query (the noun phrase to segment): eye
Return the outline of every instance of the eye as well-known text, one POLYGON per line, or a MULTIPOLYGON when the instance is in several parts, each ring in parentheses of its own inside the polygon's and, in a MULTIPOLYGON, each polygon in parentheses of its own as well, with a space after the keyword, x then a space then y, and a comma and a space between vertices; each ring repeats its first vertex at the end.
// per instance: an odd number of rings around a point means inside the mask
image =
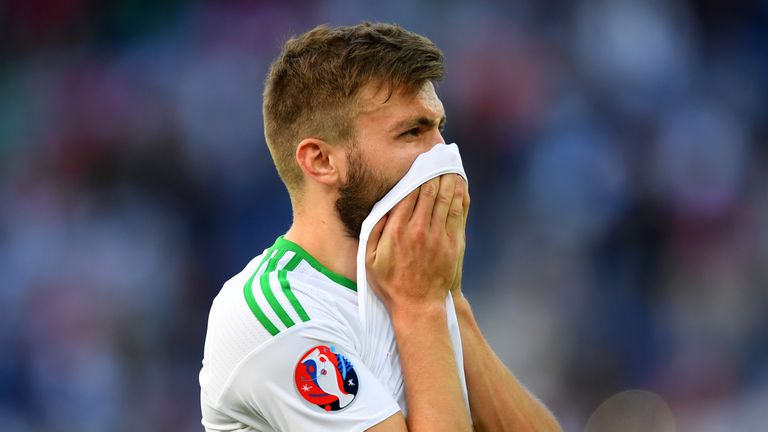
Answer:
POLYGON ((417 137, 420 135, 421 131, 421 129, 419 128, 413 128, 401 134, 401 136, 410 136, 417 137))

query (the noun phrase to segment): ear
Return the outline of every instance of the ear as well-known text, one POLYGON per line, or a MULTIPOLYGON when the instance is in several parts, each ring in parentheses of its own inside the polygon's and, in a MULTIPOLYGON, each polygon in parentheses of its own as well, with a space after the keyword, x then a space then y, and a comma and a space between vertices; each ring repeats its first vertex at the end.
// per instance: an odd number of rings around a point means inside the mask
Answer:
POLYGON ((341 174, 343 167, 339 165, 345 160, 343 146, 333 146, 322 140, 314 138, 306 138, 298 144, 295 156, 298 163, 304 173, 309 177, 322 184, 331 186, 342 182, 341 174))

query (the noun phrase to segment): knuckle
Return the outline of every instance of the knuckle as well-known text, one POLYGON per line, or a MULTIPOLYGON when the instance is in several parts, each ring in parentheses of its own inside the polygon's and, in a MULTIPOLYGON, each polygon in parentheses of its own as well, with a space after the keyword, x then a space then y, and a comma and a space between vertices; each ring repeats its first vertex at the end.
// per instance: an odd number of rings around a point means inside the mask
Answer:
POLYGON ((402 223, 396 220, 394 220, 390 222, 392 224, 388 227, 391 231, 391 233, 394 238, 399 237, 402 232, 402 223))
POLYGON ((420 187, 420 193, 426 197, 431 197, 435 195, 437 190, 436 186, 432 181, 425 183, 420 187))
POLYGON ((444 204, 448 204, 451 202, 452 198, 450 195, 443 193, 442 193, 438 195, 436 199, 439 203, 444 204))
POLYGON ((463 216, 464 210, 463 212, 463 208, 459 207, 452 206, 449 211, 450 216, 459 217, 463 216))
POLYGON ((412 193, 408 195, 399 203, 398 202, 398 206, 402 206, 403 208, 412 206, 415 201, 417 200, 418 196, 418 194, 414 193, 412 193))
POLYGON ((415 239, 420 241, 426 239, 427 235, 427 228, 422 225, 417 225, 412 228, 412 235, 415 239))

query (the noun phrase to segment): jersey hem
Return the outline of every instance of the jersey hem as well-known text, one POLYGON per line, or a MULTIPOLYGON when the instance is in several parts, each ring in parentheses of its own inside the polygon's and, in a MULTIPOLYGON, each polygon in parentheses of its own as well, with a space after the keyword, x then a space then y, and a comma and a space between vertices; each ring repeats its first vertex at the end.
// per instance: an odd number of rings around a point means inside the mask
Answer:
POLYGON ((358 428, 353 429, 354 432, 363 432, 387 419, 396 413, 401 411, 399 405, 395 404, 389 407, 381 412, 377 414, 369 421, 364 423, 358 428))

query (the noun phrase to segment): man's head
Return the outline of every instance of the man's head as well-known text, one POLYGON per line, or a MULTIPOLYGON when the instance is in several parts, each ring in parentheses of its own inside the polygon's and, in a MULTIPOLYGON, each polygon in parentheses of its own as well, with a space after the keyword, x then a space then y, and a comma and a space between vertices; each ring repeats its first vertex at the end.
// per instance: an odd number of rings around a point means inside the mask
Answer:
POLYGON ((443 77, 443 57, 439 49, 425 37, 407 31, 396 25, 364 23, 356 26, 332 28, 321 26, 288 41, 272 66, 266 81, 264 96, 264 119, 266 140, 278 171, 288 190, 295 205, 302 200, 308 179, 316 180, 334 190, 336 210, 349 235, 356 236, 363 220, 372 206, 402 175, 418 153, 428 149, 412 145, 407 149, 387 146, 410 132, 407 137, 413 143, 418 128, 424 143, 434 144, 442 141, 442 136, 427 133, 437 130, 444 120, 442 107, 432 85, 443 77), (318 158, 329 163, 334 177, 313 165, 318 158), (382 142, 385 133, 394 134, 390 144, 382 142), (395 126, 412 128, 394 131, 395 126), (344 158, 332 157, 342 153, 344 158))

